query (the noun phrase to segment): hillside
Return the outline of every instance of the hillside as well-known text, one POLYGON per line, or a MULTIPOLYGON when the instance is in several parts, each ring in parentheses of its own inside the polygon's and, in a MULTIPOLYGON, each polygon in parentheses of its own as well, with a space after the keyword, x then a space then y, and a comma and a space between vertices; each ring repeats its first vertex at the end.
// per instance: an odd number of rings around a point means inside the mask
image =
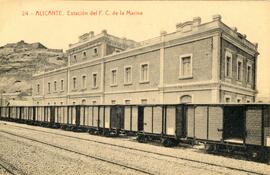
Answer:
POLYGON ((33 73, 40 71, 45 71, 65 66, 67 63, 67 58, 65 54, 62 50, 58 49, 49 49, 39 42, 30 44, 23 41, 20 41, 16 43, 10 43, 0 47, 0 91, 11 92, 22 92, 30 94, 31 90, 31 78, 33 73))

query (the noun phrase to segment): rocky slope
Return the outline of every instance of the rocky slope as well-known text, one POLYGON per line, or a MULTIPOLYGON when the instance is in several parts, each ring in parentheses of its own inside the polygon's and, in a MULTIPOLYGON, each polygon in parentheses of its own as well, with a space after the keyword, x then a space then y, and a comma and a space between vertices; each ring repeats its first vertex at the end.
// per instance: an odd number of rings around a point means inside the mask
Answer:
POLYGON ((10 43, 0 47, 0 91, 11 92, 20 92, 30 94, 31 90, 31 78, 33 73, 40 71, 44 71, 53 69, 61 67, 67 65, 67 58, 65 54, 62 50, 58 49, 49 49, 40 43, 34 43, 30 44, 23 41, 20 41, 16 43, 10 43))

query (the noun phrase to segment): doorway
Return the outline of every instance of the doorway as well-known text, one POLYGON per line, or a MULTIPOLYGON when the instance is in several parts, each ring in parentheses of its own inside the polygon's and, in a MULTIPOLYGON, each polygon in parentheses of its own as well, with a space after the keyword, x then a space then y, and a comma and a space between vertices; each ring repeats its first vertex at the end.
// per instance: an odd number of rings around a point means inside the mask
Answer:
POLYGON ((239 139, 243 140, 244 139, 245 127, 245 121, 244 110, 243 106, 225 106, 224 108, 224 112, 223 137, 225 139, 239 139))

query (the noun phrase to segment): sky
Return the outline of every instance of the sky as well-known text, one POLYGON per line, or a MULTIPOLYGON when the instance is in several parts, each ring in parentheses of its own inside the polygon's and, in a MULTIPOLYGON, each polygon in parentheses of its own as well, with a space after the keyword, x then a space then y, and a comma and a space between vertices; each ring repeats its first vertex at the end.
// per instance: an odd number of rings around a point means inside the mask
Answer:
POLYGON ((41 1, 36 2, 32 0, 26 1, 14 1, 0 0, 0 46, 22 40, 29 43, 40 42, 50 48, 67 49, 69 44, 77 42, 80 35, 92 31, 98 34, 104 29, 110 34, 131 39, 138 41, 146 40, 160 35, 160 31, 174 32, 177 23, 191 20, 198 16, 202 18, 202 23, 211 21, 213 15, 220 14, 224 23, 231 27, 236 27, 240 33, 246 34, 249 41, 259 43, 258 50, 260 54, 258 57, 257 78, 258 78, 257 87, 260 95, 270 95, 270 60, 270 1, 203 1, 132 1, 128 2, 118 1, 41 1), (73 16, 67 14, 73 12, 83 12, 89 15, 73 16), (55 15, 40 15, 44 12, 55 11, 55 15), (127 11, 135 12, 135 15, 127 14, 127 11), (61 12, 61 16, 57 15, 61 12))

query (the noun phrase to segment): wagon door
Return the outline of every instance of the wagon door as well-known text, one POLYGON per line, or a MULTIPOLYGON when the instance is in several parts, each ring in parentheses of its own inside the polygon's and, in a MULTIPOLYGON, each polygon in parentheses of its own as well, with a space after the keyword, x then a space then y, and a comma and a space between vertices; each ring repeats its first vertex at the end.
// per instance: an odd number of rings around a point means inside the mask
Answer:
POLYGON ((116 129, 123 129, 124 127, 124 108, 120 106, 112 106, 111 109, 111 128, 116 129))
POLYGON ((223 110, 221 106, 209 106, 204 105, 200 106, 196 106, 194 109, 193 117, 193 121, 192 118, 188 120, 190 122, 187 127, 194 126, 187 130, 190 132, 190 129, 193 129, 192 133, 194 133, 195 137, 195 138, 199 139, 215 141, 220 141, 222 138, 223 132, 222 134, 223 124, 223 110), (194 124, 191 123, 193 122, 194 124))
POLYGON ((260 145, 263 144, 262 129, 262 128, 263 108, 260 106, 247 106, 246 111, 246 144, 260 145))
POLYGON ((210 106, 208 109, 208 139, 214 141, 218 141, 222 140, 223 132, 223 108, 220 106, 210 106))

